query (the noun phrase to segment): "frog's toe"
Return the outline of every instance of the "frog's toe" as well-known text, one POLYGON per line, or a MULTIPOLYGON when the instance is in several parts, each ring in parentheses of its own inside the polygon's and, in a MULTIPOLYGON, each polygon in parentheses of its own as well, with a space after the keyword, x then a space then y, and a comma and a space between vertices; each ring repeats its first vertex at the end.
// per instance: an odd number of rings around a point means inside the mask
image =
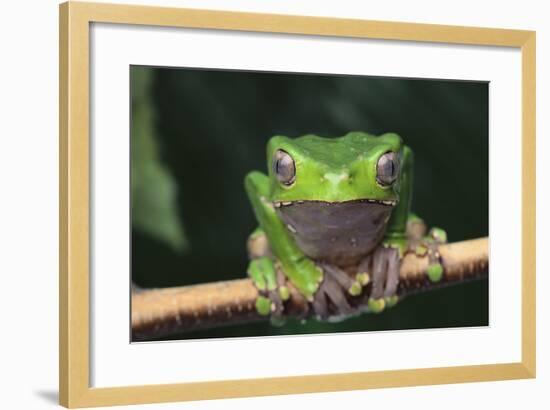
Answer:
POLYGON ((426 272, 431 282, 438 282, 442 279, 443 273, 443 266, 439 263, 433 263, 428 266, 427 271, 428 272, 426 272))
MULTIPOLYGON (((327 264, 322 264, 321 266, 326 275, 330 275, 339 286, 347 291, 348 294, 352 296, 358 296, 362 291, 363 286, 358 276, 354 281, 348 274, 338 267, 333 265, 327 264)), ((364 279, 363 277, 360 278, 364 279)))
POLYGON ((414 251, 417 256, 422 257, 426 255, 428 251, 428 247, 426 245, 422 244, 417 244, 419 245, 414 246, 414 251))
POLYGON ((267 296, 260 294, 256 300, 255 306, 257 313, 263 316, 282 317, 283 315, 284 306, 280 298, 276 292, 269 291, 267 296))
MULTIPOLYGON (((360 286, 357 286, 362 293, 362 289, 366 287, 371 281, 371 277, 369 273, 372 269, 372 255, 369 254, 361 261, 358 267, 356 277, 355 275, 356 283, 360 286)), ((354 293, 350 292, 353 296, 357 296, 354 293)))
POLYGON ((256 304, 256 309, 259 314, 263 316, 270 316, 273 324, 280 324, 284 323, 284 302, 281 298, 279 292, 276 290, 270 290, 266 292, 260 292, 261 294, 258 298, 256 304), (258 301, 261 301, 259 306, 258 301))
MULTIPOLYGON (((426 273, 431 282, 439 282, 443 278, 444 270, 442 263, 441 255, 438 248, 440 244, 436 239, 433 243, 429 245, 428 256, 428 265, 426 273)), ((446 236, 444 239, 446 240, 446 236)))
POLYGON ((356 279, 362 287, 364 287, 370 283, 370 276, 368 272, 360 272, 356 274, 356 279))
POLYGON ((271 311, 271 302, 269 298, 260 295, 256 300, 255 304, 256 310, 260 315, 265 316, 269 315, 271 311))
POLYGON ((369 311, 373 313, 378 313, 382 312, 385 308, 386 306, 386 302, 384 298, 380 298, 376 299, 371 297, 370 299, 369 297, 368 303, 369 311))
POLYGON ((438 244, 442 244, 447 242, 447 236, 446 231, 442 229, 437 227, 432 227, 434 228, 431 228, 428 235, 434 242, 438 244))
POLYGON ((284 309, 283 302, 279 294, 278 290, 270 290, 268 293, 271 302, 270 311, 270 315, 271 323, 277 326, 281 326, 285 323, 285 319, 283 315, 284 309))
POLYGON ((283 285, 284 286, 280 286, 278 290, 278 294, 281 299, 283 302, 288 300, 290 297, 290 291, 288 287, 283 285))
POLYGON ((396 295, 392 295, 394 296, 385 297, 385 303, 386 307, 391 307, 395 306, 398 302, 399 301, 399 297, 396 295))
POLYGON ((417 240, 422 238, 425 234, 427 230, 427 226, 423 220, 414 214, 410 214, 407 221, 406 230, 406 237, 412 240, 417 240))

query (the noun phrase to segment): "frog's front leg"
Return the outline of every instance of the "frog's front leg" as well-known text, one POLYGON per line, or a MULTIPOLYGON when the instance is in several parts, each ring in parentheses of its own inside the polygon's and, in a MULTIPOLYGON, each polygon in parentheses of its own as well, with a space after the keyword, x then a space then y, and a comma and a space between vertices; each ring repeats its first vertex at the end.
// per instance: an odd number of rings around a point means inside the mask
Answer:
MULTIPOLYGON (((271 314, 276 319, 275 323, 280 323, 284 312, 284 302, 289 298, 290 293, 286 279, 278 262, 274 260, 266 234, 259 228, 250 235, 247 245, 250 261, 248 272, 255 285, 259 291, 260 295, 256 302, 256 310, 263 315, 271 314)), ((362 289, 361 284, 354 280, 345 272, 336 266, 325 263, 318 263, 317 267, 323 271, 323 279, 311 303, 314 315, 323 320, 330 318, 337 318, 344 317, 352 312, 352 308, 349 303, 347 297, 351 295, 359 295, 362 289)))
POLYGON ((245 179, 245 187, 261 229, 261 233, 267 240, 271 257, 264 256, 250 262, 249 272, 261 293, 262 278, 264 279, 266 290, 275 292, 268 292, 268 297, 261 295, 257 304, 258 312, 262 314, 268 314, 273 311, 278 312, 278 297, 284 296, 288 289, 281 289, 281 284, 288 279, 291 283, 304 298, 311 302, 323 279, 323 272, 314 262, 305 256, 297 246, 284 225, 276 213, 273 205, 269 198, 269 180, 267 176, 259 172, 250 172, 245 179), (265 306, 270 306, 269 312, 265 306), (271 302, 276 303, 274 308, 271 302))

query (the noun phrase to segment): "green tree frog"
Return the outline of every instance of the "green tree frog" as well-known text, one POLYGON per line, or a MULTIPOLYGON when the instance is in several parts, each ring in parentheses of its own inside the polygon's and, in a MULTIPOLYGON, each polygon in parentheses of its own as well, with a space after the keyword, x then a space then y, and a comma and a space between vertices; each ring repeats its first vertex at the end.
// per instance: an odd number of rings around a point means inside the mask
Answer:
POLYGON ((361 132, 351 132, 339 138, 325 138, 314 135, 306 135, 293 139, 283 136, 273 136, 267 144, 268 175, 253 170, 245 177, 245 186, 259 226, 249 237, 248 250, 250 258, 248 273, 261 294, 256 301, 256 309, 260 314, 284 317, 284 304, 290 295, 289 285, 293 287, 308 301, 308 306, 319 319, 327 319, 347 316, 353 312, 350 301, 359 296, 367 286, 372 286, 367 308, 377 313, 396 303, 401 260, 407 251, 430 255, 428 275, 432 281, 440 281, 443 271, 436 245, 446 241, 445 231, 434 227, 426 237, 423 221, 410 212, 412 188, 413 152, 396 133, 389 133, 377 136, 361 132))

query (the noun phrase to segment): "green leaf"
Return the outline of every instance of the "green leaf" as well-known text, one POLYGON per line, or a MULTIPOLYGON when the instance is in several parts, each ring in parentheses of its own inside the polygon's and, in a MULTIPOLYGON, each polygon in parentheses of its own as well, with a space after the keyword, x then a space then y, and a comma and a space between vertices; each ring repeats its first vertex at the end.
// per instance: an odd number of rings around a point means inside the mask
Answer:
POLYGON ((155 113, 151 98, 152 70, 144 67, 131 67, 131 131, 131 185, 132 227, 138 229, 167 244, 176 251, 186 250, 189 246, 178 213, 177 203, 178 191, 177 183, 166 167, 160 161, 158 141, 155 137, 154 118, 155 113))

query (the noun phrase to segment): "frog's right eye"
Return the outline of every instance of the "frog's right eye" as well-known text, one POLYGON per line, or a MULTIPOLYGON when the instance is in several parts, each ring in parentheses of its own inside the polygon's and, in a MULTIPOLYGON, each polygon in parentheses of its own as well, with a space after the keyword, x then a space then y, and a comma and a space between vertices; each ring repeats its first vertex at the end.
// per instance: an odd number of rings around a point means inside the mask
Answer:
POLYGON ((273 171, 277 178, 280 183, 286 186, 289 186, 293 184, 296 178, 296 168, 294 159, 286 152, 280 149, 275 152, 273 162, 273 171))
POLYGON ((387 152, 379 158, 377 165, 377 179, 378 183, 384 186, 389 186, 393 184, 397 179, 399 174, 399 161, 396 153, 392 152, 387 152))

